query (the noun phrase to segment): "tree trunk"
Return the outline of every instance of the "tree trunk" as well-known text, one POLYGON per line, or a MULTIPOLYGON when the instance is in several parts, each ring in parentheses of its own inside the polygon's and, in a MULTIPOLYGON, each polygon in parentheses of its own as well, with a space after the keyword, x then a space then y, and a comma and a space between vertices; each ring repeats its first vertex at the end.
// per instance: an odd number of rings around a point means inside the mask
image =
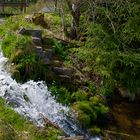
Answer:
POLYGON ((60 10, 62 24, 64 34, 66 35, 64 36, 68 36, 68 33, 66 23, 65 15, 62 7, 60 10))
POLYGON ((71 12, 72 18, 71 25, 70 34, 69 35, 71 39, 77 39, 79 36, 79 29, 77 28, 79 28, 80 14, 80 5, 79 7, 80 3, 79 2, 75 3, 75 4, 70 2, 69 0, 65 1, 67 2, 69 9, 71 12))
POLYGON ((54 0, 54 4, 55 12, 57 9, 58 0, 54 0))

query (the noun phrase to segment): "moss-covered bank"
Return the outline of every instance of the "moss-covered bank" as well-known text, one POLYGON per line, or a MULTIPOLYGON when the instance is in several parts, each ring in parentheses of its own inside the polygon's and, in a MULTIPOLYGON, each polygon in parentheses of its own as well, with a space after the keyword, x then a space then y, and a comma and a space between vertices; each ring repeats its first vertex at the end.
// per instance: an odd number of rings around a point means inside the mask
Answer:
POLYGON ((57 130, 50 125, 50 126, 48 125, 44 128, 37 128, 35 125, 25 118, 21 116, 9 107, 1 97, 0 100, 0 139, 3 140, 44 140, 48 139, 53 140, 57 140, 59 135, 62 133, 58 130, 57 130))
MULTIPOLYGON (((105 126, 99 121, 104 119, 109 109, 104 105, 105 101, 98 96, 98 94, 95 98, 93 92, 96 87, 93 87, 92 82, 88 81, 88 78, 86 77, 80 72, 75 65, 72 65, 68 56, 71 55, 72 48, 78 47, 76 43, 71 43, 60 40, 54 38, 50 38, 47 32, 44 31, 42 38, 42 46, 43 50, 50 48, 55 48, 55 54, 52 60, 49 64, 45 64, 42 60, 38 58, 34 48, 35 45, 30 35, 23 35, 17 33, 20 27, 36 29, 39 28, 43 30, 43 28, 35 25, 31 22, 26 20, 25 16, 17 16, 15 17, 11 17, 0 27, 1 35, 3 38, 2 45, 2 49, 5 56, 8 57, 10 62, 14 64, 11 68, 11 72, 16 79, 21 82, 27 81, 28 79, 39 80, 44 80, 48 82, 49 88, 52 93, 56 97, 57 101, 70 106, 75 109, 78 115, 77 117, 81 124, 83 128, 87 127, 92 134, 97 134, 101 131, 99 127, 105 126), (63 75, 63 76, 55 74, 52 70, 53 66, 68 67, 72 69, 72 74, 68 75, 63 75), (81 79, 83 75, 84 77, 86 78, 81 79), (86 91, 84 87, 88 89, 86 91)), ((61 69, 62 73, 71 73, 68 69, 61 69)), ((55 14, 54 17, 56 16, 58 20, 59 15, 55 14)), ((53 20, 49 22, 52 24, 53 20)), ((49 18, 52 16, 51 13, 49 18)), ((101 121, 104 123, 106 122, 101 121)), ((55 18, 54 21, 55 23, 55 18)))

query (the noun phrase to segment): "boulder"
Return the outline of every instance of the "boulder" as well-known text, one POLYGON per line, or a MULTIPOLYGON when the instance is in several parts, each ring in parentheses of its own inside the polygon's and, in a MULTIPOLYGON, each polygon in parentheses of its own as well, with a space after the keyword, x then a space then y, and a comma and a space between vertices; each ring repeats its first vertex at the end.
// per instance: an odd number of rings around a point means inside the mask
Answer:
POLYGON ((54 13, 55 12, 55 8, 53 7, 48 7, 50 6, 42 8, 40 12, 47 13, 54 13))
POLYGON ((36 25, 40 25, 45 28, 48 28, 48 24, 46 22, 44 18, 44 14, 42 13, 37 13, 33 14, 32 18, 32 22, 36 24, 36 25))
POLYGON ((28 22, 32 22, 37 25, 41 25, 42 27, 47 28, 49 27, 46 21, 45 22, 44 14, 42 13, 36 13, 29 15, 25 16, 25 20, 28 22))

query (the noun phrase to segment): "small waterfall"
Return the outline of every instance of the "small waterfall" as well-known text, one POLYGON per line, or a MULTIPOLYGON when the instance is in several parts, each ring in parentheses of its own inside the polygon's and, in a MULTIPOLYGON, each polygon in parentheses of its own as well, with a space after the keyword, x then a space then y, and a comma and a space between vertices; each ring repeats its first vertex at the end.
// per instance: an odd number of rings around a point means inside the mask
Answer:
MULTIPOLYGON (((76 121, 74 118, 73 114, 69 108, 60 104, 56 102, 54 98, 48 90, 47 85, 42 81, 35 82, 31 80, 23 84, 17 83, 13 78, 12 80, 11 74, 6 71, 6 64, 8 60, 8 59, 4 57, 0 48, 0 97, 4 98, 9 105, 16 111, 20 114, 28 118, 39 126, 42 127, 44 126, 44 117, 48 119, 52 122, 56 124, 68 135, 72 137, 83 134, 85 133, 79 128, 76 121)), ((87 136, 86 140, 100 140, 100 138, 99 137, 95 137, 89 138, 89 136, 85 134, 85 136, 87 136)), ((4 22, 4 18, 0 18, 0 25, 4 22)), ((1 43, 1 38, 0 41, 1 43)))
POLYGON ((16 111, 20 114, 25 116, 29 118, 31 121, 35 122, 38 126, 42 126, 44 125, 43 116, 48 119, 52 122, 57 124, 67 135, 73 136, 81 134, 81 130, 78 127, 75 120, 67 117, 71 112, 69 108, 60 104, 56 102, 54 98, 48 90, 47 85, 42 81, 35 82, 33 81, 29 81, 23 84, 20 84, 16 82, 16 81, 12 79, 10 73, 9 73, 5 70, 5 66, 7 61, 7 57, 6 59, 0 51, 0 96, 4 98, 9 105, 16 111))

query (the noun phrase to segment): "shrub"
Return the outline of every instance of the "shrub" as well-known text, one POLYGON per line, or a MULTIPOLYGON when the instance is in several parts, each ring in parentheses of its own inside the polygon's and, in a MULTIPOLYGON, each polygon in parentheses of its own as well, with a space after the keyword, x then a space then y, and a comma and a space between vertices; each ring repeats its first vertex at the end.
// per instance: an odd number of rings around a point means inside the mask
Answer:
POLYGON ((71 93, 64 87, 63 86, 51 85, 49 88, 49 89, 55 97, 57 101, 63 104, 70 105, 71 103, 71 93))
POLYGON ((31 46, 31 38, 26 36, 18 35, 17 35, 13 33, 7 33, 3 39, 2 44, 2 50, 5 56, 9 58, 12 57, 10 56, 14 54, 12 53, 16 53, 16 49, 22 49, 26 50, 26 49, 30 44, 31 46))
POLYGON ((78 119, 80 123, 82 123, 83 127, 85 127, 85 126, 89 128, 93 125, 97 124, 97 120, 100 119, 104 119, 106 116, 109 110, 107 109, 109 108, 104 105, 102 100, 98 97, 92 97, 89 101, 85 101, 77 102, 74 106, 74 107, 78 113, 78 119), (87 121, 85 122, 81 122, 85 119, 87 121))
POLYGON ((72 94, 72 100, 77 101, 83 101, 88 99, 87 94, 85 91, 79 89, 79 90, 73 93, 72 94))
POLYGON ((101 133, 101 129, 99 127, 95 126, 91 128, 90 127, 89 131, 91 135, 99 135, 101 133))
POLYGON ((81 111, 79 113, 78 119, 81 125, 85 128, 89 127, 90 125, 91 119, 90 121, 90 116, 85 113, 81 111))

